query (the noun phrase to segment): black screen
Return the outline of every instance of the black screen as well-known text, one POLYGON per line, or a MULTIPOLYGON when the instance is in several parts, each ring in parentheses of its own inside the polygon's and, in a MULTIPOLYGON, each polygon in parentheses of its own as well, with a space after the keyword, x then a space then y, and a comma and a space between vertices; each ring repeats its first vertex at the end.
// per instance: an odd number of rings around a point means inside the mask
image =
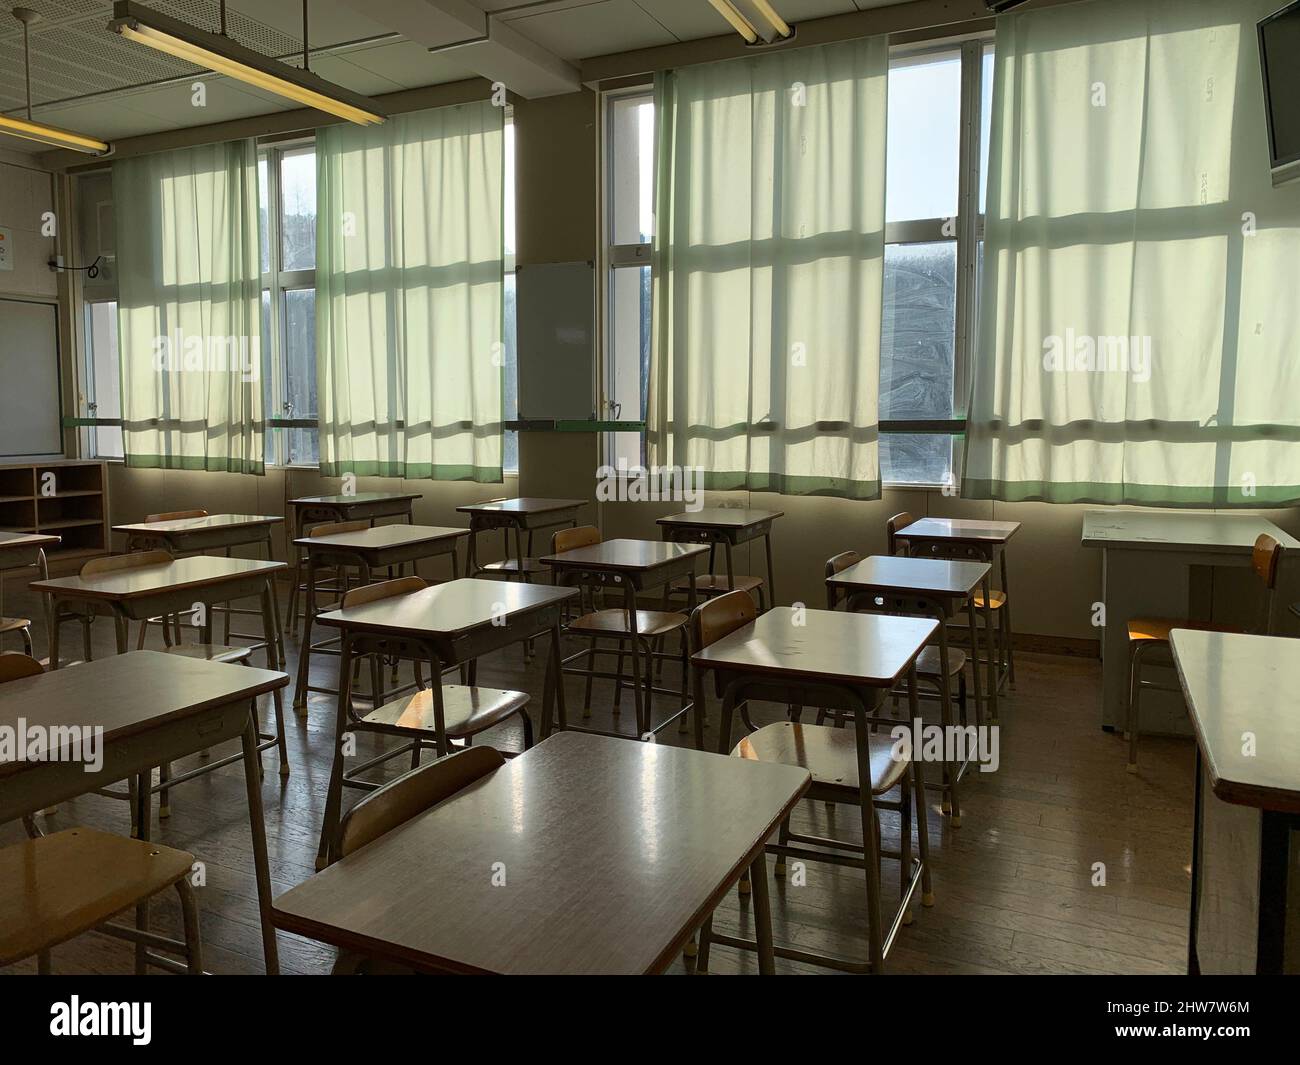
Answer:
POLYGON ((1300 2, 1281 11, 1259 24, 1259 35, 1272 165, 1276 167, 1300 159, 1300 2))

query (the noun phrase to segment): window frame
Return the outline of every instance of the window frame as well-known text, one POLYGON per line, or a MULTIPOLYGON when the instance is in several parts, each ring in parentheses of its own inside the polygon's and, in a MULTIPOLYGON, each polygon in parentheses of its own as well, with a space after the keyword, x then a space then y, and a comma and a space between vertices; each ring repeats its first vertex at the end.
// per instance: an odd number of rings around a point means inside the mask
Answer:
POLYGON ((993 34, 981 33, 962 38, 891 46, 890 63, 911 61, 932 54, 959 54, 961 66, 960 77, 957 216, 950 218, 933 218, 886 223, 884 243, 887 247, 954 242, 956 246, 954 334, 953 339, 953 419, 880 419, 879 435, 950 435, 949 481, 942 483, 886 480, 882 464, 882 486, 896 489, 953 490, 958 482, 957 438, 965 432, 970 373, 977 337, 978 288, 977 259, 979 242, 984 239, 985 215, 979 211, 982 152, 981 113, 984 57, 993 47, 993 34), (953 230, 951 235, 943 231, 950 222, 953 230))

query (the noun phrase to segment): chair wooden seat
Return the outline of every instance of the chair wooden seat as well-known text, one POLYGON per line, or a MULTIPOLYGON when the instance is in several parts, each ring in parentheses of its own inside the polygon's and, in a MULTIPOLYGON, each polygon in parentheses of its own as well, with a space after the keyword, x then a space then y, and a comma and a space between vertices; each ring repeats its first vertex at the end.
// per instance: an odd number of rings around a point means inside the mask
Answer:
MULTIPOLYGON (((989 609, 995 611, 1004 607, 1006 603, 1006 597, 1005 593, 999 590, 993 590, 990 595, 988 602, 989 609)), ((982 592, 977 592, 972 596, 975 607, 980 610, 984 609, 985 605, 985 598, 982 592)))
MULTIPOLYGON (((856 800, 860 791, 855 730, 788 722, 777 722, 763 727, 742 739, 732 751, 732 755, 750 760, 798 766, 809 770, 815 785, 843 790, 851 800, 856 800)), ((909 761, 893 759, 894 741, 887 735, 869 735, 870 750, 871 788, 873 795, 881 795, 898 785, 907 772, 909 761)))
POLYGON ((32 624, 30 619, 19 617, 0 617, 0 634, 17 631, 22 631, 30 628, 32 624))
MULTIPOLYGON (((703 596, 714 596, 724 594, 732 589, 728 577, 724 574, 707 574, 696 577, 696 593, 703 596)), ((734 583, 734 590, 747 591, 754 591, 764 586, 764 580, 758 576, 734 575, 731 579, 734 583)), ((680 578, 673 581, 670 587, 674 593, 688 592, 690 585, 689 578, 680 578)))
POLYGON ((0 966, 46 951, 108 921, 111 917, 177 883, 189 873, 195 859, 192 854, 157 844, 79 827, 0 848, 0 966))
MULTIPOLYGON (((507 559, 500 561, 484 564, 478 567, 480 571, 492 573, 516 573, 520 571, 518 559, 507 559)), ((524 558, 523 563, 523 572, 526 574, 546 572, 547 567, 534 558, 524 558)))
MULTIPOLYGON (((927 646, 919 654, 917 660, 917 670, 919 674, 932 677, 938 677, 942 675, 942 661, 939 647, 927 646)), ((960 674, 968 657, 963 649, 948 647, 948 676, 956 676, 960 674)))
POLYGON ((175 645, 165 648, 165 653, 188 658, 227 663, 245 663, 251 656, 253 648, 248 646, 213 644, 188 644, 175 645))
MULTIPOLYGON (((576 635, 599 636, 624 636, 630 634, 628 610, 615 608, 592 612, 576 619, 569 624, 569 631, 576 635)), ((636 610, 637 635, 641 637, 656 637, 679 630, 686 625, 688 619, 685 614, 666 611, 636 610)))
POLYGON ((1129 620, 1127 624, 1129 641, 1157 641, 1168 642, 1170 632, 1176 628, 1192 629, 1206 631, 1231 633, 1244 631, 1238 627, 1208 622, 1185 619, 1154 617, 1137 617, 1129 620))
MULTIPOLYGON (((442 687, 446 733, 450 739, 464 739, 491 728, 516 714, 522 714, 529 701, 529 696, 523 692, 475 686, 449 684, 442 687)), ((390 701, 364 715, 361 720, 372 729, 397 733, 436 732, 432 690, 424 689, 407 696, 390 701)))

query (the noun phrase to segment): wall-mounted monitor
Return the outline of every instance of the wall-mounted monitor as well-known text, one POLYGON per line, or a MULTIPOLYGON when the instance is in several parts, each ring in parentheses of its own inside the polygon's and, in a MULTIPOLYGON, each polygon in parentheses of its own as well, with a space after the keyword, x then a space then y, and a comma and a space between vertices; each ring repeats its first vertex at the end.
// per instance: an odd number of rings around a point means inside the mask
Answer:
POLYGON ((1300 177, 1300 0, 1296 0, 1258 22, 1258 36, 1272 179, 1274 186, 1300 177))

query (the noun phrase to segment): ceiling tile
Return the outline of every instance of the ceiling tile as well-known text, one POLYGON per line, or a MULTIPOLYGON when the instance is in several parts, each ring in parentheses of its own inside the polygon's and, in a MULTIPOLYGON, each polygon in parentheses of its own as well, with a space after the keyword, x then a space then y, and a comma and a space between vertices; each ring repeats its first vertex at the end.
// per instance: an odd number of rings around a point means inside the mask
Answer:
POLYGON ((568 61, 609 53, 675 43, 675 36, 632 0, 605 0, 583 6, 511 19, 509 26, 568 61))
MULTIPOLYGON (((635 0, 639 5, 681 40, 690 40, 734 32, 720 14, 705 0, 635 0)), ((856 11, 854 0, 771 0, 772 5, 787 22, 795 24, 802 21, 856 11)), ((746 12, 759 30, 767 28, 750 10, 746 12)), ((738 6, 745 10, 744 0, 739 0, 738 6)), ((860 4, 870 0, 859 0, 860 4)))
POLYGON ((430 53, 424 46, 414 42, 403 40, 346 51, 339 56, 350 64, 383 77, 394 83, 394 90, 400 88, 413 88, 476 77, 475 71, 458 59, 458 50, 452 50, 441 53, 430 53))

